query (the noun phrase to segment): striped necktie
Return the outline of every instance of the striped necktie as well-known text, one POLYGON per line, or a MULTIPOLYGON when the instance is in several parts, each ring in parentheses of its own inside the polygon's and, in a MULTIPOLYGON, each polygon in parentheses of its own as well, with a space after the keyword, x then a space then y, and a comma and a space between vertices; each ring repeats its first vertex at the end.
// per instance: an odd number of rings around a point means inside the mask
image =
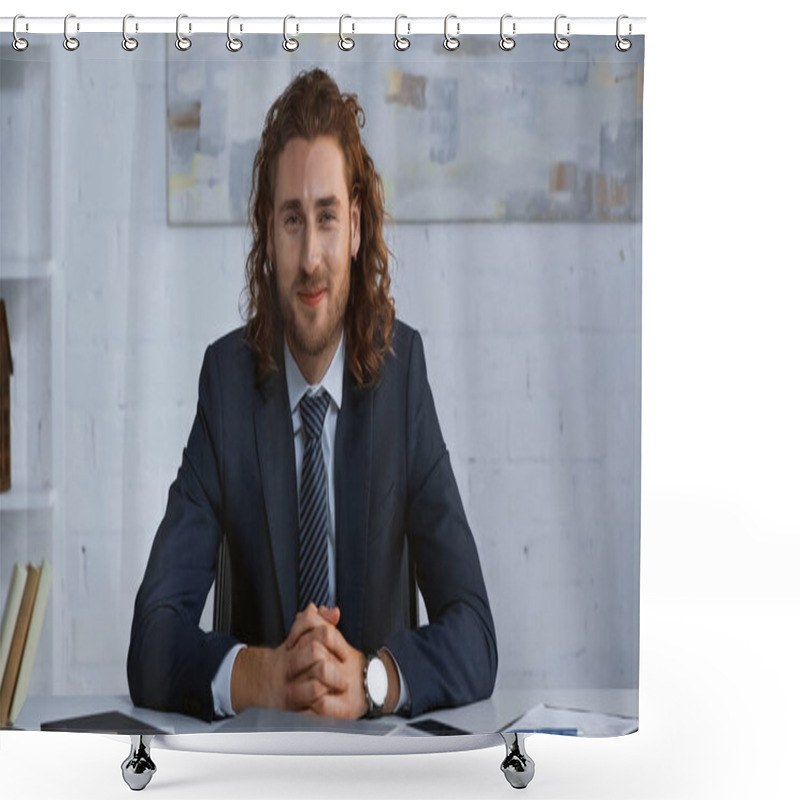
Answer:
POLYGON ((329 604, 328 560, 327 537, 329 522, 328 510, 327 475, 324 463, 320 438, 330 399, 327 391, 323 390, 314 396, 307 392, 300 401, 301 416, 305 434, 305 442, 301 476, 299 515, 299 555, 298 610, 303 611, 311 601, 318 606, 329 604))

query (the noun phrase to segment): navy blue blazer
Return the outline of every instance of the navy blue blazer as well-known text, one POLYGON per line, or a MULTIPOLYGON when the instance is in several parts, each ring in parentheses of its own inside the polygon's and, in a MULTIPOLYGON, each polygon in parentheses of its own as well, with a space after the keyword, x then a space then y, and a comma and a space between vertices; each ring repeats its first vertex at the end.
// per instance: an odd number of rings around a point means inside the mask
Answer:
MULTIPOLYGON (((197 412, 136 599, 127 664, 130 693, 135 704, 212 719, 214 714, 211 683, 225 655, 237 643, 275 647, 285 640, 297 614, 298 518, 293 432, 282 355, 278 371, 259 382, 254 355, 239 328, 208 347, 201 370, 197 412), (213 581, 220 537, 227 536, 231 570, 231 634, 201 631, 198 623, 213 581)), ((340 630, 350 645, 364 652, 388 646, 407 681, 412 717, 435 707, 460 705, 482 699, 492 693, 498 668, 495 630, 474 539, 469 528, 435 410, 419 333, 397 320, 393 329, 392 352, 386 357, 376 386, 358 387, 346 367, 335 441, 336 567, 340 630), (429 625, 410 629, 406 563, 411 559, 430 620, 429 625)))

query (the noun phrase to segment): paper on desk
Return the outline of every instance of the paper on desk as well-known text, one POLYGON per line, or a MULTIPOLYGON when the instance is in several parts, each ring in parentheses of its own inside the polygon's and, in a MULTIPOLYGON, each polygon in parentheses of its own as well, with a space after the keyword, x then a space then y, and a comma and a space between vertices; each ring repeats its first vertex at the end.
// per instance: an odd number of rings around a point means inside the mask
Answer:
POLYGON ((504 731, 529 732, 542 732, 593 737, 608 737, 628 734, 638 730, 638 718, 576 709, 559 708, 540 703, 532 708, 505 728, 504 731))

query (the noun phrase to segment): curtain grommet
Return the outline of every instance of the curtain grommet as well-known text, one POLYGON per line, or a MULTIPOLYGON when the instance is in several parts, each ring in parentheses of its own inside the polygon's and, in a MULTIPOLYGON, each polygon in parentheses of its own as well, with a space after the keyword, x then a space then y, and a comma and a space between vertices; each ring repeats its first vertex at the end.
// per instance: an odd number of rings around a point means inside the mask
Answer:
MULTIPOLYGON (((175 45, 177 49, 183 52, 187 51, 191 47, 192 43, 191 39, 182 35, 180 31, 180 21, 184 18, 188 18, 188 14, 179 14, 176 20, 176 38, 175 45)), ((191 23, 189 27, 191 33, 191 23)))
POLYGON ((458 17, 454 14, 449 14, 445 17, 444 26, 444 37, 443 45, 445 49, 451 52, 457 50, 460 45, 460 41, 457 36, 460 31, 460 23, 457 21, 456 28, 456 36, 451 36, 448 32, 448 23, 450 19, 458 17))
POLYGON ((299 46, 299 41, 295 38, 289 36, 287 31, 288 21, 296 19, 293 15, 288 15, 284 18, 283 33, 284 40, 282 44, 284 50, 288 52, 293 52, 297 50, 299 46))
POLYGON ((19 52, 26 50, 29 45, 28 41, 24 38, 20 37, 17 32, 17 20, 26 18, 24 15, 18 14, 13 18, 12 29, 13 38, 12 43, 12 47, 19 52))
MULTIPOLYGON (((353 38, 344 36, 343 29, 343 23, 345 19, 352 19, 351 15, 345 14, 339 18, 339 40, 338 45, 341 50, 346 52, 351 50, 355 47, 355 42, 353 38)), ((352 27, 353 33, 355 28, 355 27, 353 23, 352 27)))
MULTIPOLYGON (((500 20, 500 37, 499 46, 503 51, 508 52, 515 48, 516 43, 515 39, 509 36, 504 33, 504 23, 507 18, 512 18, 512 14, 503 14, 500 20)), ((512 22, 512 34, 516 34, 516 24, 512 22)))
MULTIPOLYGON (((631 40, 621 36, 620 28, 621 29, 620 23, 624 19, 629 19, 628 15, 621 15, 617 17, 616 30, 616 39, 615 46, 618 51, 622 52, 626 52, 630 50, 632 46, 631 40)), ((628 25, 628 34, 630 35, 632 31, 632 27, 630 23, 628 25)))
MULTIPOLYGON (((76 15, 70 13, 65 16, 64 23, 64 37, 63 48, 71 52, 77 50, 80 45, 79 40, 75 37, 71 37, 68 33, 68 22, 70 18, 76 18, 76 15)), ((79 26, 76 22, 76 30, 79 30, 79 26)))
POLYGON ((129 37, 127 34, 127 23, 128 19, 136 18, 131 14, 127 14, 123 17, 122 28, 122 36, 123 38, 121 44, 122 48, 128 52, 131 52, 137 49, 139 43, 137 39, 133 37, 129 37))
MULTIPOLYGON (((566 51, 570 45, 569 39, 560 35, 558 29, 558 24, 560 19, 566 19, 568 15, 560 14, 555 17, 554 28, 555 39, 554 42, 554 47, 557 51, 562 52, 566 51)), ((570 36, 570 29, 571 25, 567 21, 567 36, 570 36)))
MULTIPOLYGON (((394 48, 401 52, 407 50, 410 46, 410 39, 399 36, 399 19, 407 19, 406 15, 400 14, 395 19, 395 37, 394 48)), ((410 23, 407 23, 407 34, 410 35, 410 23)))
POLYGON ((232 36, 231 29, 231 21, 240 18, 236 15, 229 15, 227 23, 227 37, 226 48, 231 52, 237 52, 241 50, 243 46, 242 40, 232 36))

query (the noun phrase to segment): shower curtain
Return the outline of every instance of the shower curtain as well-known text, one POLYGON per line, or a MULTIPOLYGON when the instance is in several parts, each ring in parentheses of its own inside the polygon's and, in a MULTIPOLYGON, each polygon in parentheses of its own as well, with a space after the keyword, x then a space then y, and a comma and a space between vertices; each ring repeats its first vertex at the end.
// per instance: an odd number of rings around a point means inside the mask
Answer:
MULTIPOLYGON (((52 696, 108 697, 129 694, 126 666, 137 594, 198 414, 205 350, 247 320, 245 265, 253 241, 248 216, 253 166, 268 109, 298 74, 320 67, 363 108, 362 140, 381 178, 387 214, 383 224, 394 310, 424 349, 424 372, 456 491, 455 509, 466 521, 487 600, 496 652, 489 690, 452 709, 452 685, 436 693, 413 734, 536 730, 597 736, 630 732, 638 727, 643 36, 622 52, 612 36, 573 36, 567 50, 554 48, 552 35, 519 36, 512 51, 498 48, 498 36, 469 36, 450 52, 439 36, 417 35, 403 51, 387 36, 356 36, 353 49, 341 50, 338 36, 303 34, 294 53, 275 35, 248 35, 238 53, 225 49, 225 36, 200 34, 181 52, 173 36, 148 34, 128 53, 116 34, 87 34, 76 51, 67 53, 59 36, 31 36, 27 51, 0 50, 0 294, 6 305, 14 370, 10 380, 12 489, 0 495, 0 597, 5 603, 15 563, 51 561, 54 578, 20 726, 26 727, 25 709, 52 696)), ((404 563, 417 563, 419 631, 437 627, 428 604, 452 573, 449 549, 415 550, 406 545, 404 563)), ((383 460, 390 429, 373 443, 372 463, 383 460)), ((213 588, 198 625, 212 630, 213 588)), ((273 566, 251 580, 260 585, 278 579, 273 566)), ((377 539, 392 524, 374 509, 377 539)), ((406 690, 413 711, 416 681, 409 666, 406 690)), ((251 536, 271 542, 266 521, 251 536)))

